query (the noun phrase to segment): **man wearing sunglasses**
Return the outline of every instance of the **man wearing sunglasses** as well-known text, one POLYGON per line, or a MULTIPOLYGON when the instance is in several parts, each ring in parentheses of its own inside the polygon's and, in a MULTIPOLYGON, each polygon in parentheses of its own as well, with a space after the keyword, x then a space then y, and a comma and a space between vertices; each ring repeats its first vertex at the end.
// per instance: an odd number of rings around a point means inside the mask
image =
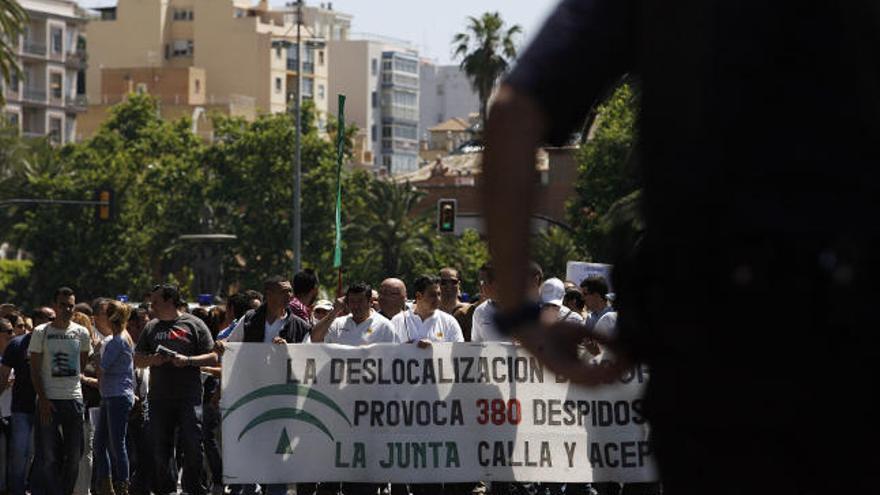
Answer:
POLYGON ((460 300, 460 289, 461 283, 460 272, 456 268, 446 267, 440 270, 440 291, 441 295, 440 308, 443 311, 454 316, 460 327, 465 341, 471 341, 471 336, 472 319, 469 311, 471 305, 460 300))

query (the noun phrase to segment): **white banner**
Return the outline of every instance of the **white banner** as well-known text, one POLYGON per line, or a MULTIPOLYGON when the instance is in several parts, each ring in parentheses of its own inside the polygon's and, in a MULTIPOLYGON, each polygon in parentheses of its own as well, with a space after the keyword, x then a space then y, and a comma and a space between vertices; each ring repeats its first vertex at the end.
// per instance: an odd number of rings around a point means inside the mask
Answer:
POLYGON ((281 483, 326 481, 385 482, 551 481, 556 482, 621 481, 656 481, 640 394, 649 374, 645 368, 634 369, 617 384, 592 389, 573 386, 541 366, 536 359, 517 346, 506 344, 438 344, 423 350, 414 345, 379 344, 362 348, 323 344, 274 345, 270 344, 229 344, 223 358, 222 397, 223 466, 226 483, 281 483))
POLYGON ((613 267, 609 264, 574 261, 568 261, 566 267, 566 280, 570 280, 579 286, 583 280, 591 276, 599 276, 604 278, 609 288, 609 292, 613 292, 611 281, 611 271, 613 267))

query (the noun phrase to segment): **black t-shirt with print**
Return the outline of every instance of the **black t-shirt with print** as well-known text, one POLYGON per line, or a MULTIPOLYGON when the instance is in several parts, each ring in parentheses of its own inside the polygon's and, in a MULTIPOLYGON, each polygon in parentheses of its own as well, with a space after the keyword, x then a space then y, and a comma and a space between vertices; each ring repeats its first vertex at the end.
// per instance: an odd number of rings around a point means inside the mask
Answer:
MULTIPOLYGON (((136 346, 136 352, 144 354, 155 354, 159 344, 184 356, 194 356, 208 353, 213 349, 214 343, 209 330, 202 320, 185 312, 173 320, 151 320, 146 326, 136 346)), ((203 390, 198 366, 178 367, 169 362, 160 366, 151 366, 148 400, 179 400, 197 404, 201 403, 203 390)))

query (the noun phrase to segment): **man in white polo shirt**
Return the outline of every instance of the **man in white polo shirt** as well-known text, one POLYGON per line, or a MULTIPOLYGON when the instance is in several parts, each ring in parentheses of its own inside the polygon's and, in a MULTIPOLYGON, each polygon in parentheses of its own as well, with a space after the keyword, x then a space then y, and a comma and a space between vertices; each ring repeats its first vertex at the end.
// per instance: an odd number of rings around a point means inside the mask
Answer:
MULTIPOLYGON (((371 308, 372 289, 367 283, 361 282, 348 286, 345 297, 345 304, 350 312, 347 316, 336 317, 325 332, 317 326, 311 331, 311 342, 319 342, 358 346, 376 343, 394 341, 394 331, 390 322, 380 314, 371 308)), ((339 307, 334 307, 330 314, 336 315, 340 313, 339 307)))
POLYGON ((398 314, 391 320, 398 342, 406 343, 415 342, 427 343, 432 342, 464 342, 462 331, 459 324, 453 316, 440 310, 440 280, 436 277, 422 276, 414 282, 413 288, 415 292, 415 304, 413 310, 406 310, 398 314))

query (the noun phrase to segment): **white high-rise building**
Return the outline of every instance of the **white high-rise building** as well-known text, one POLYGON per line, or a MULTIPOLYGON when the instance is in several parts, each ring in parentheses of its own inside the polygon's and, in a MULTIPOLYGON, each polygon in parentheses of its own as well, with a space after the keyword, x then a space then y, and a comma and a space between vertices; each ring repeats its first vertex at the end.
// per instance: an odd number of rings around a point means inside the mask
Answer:
POLYGON ((470 82, 458 65, 436 65, 426 60, 422 60, 420 64, 420 111, 419 134, 420 140, 429 141, 428 129, 453 118, 468 120, 470 114, 479 112, 479 99, 470 82))
POLYGON ((329 71, 330 100, 328 105, 332 116, 338 112, 337 94, 346 94, 345 120, 356 124, 359 130, 355 145, 355 162, 373 165, 393 175, 418 169, 419 81, 419 61, 417 51, 405 42, 372 35, 359 35, 354 39, 330 41, 328 45, 330 65, 329 71))

